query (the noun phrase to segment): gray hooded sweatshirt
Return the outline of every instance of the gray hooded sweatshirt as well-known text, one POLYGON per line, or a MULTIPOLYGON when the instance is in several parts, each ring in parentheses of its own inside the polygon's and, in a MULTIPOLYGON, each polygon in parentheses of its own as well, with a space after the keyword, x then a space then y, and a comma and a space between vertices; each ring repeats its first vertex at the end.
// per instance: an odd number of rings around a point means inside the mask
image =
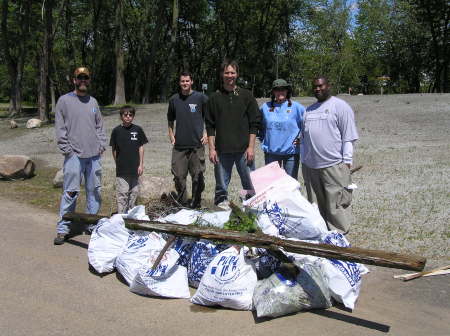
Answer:
POLYGON ((103 121, 98 104, 95 98, 91 96, 78 96, 74 91, 64 95, 59 98, 56 106, 55 123, 56 135, 58 148, 65 155, 75 154, 81 158, 89 158, 98 155, 106 149, 106 135, 103 125, 103 121))

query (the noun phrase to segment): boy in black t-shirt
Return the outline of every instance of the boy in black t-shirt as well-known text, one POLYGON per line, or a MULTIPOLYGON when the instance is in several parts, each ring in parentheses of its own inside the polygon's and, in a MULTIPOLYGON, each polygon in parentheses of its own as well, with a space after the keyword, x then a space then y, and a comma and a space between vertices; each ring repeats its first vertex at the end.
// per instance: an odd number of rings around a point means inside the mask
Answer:
POLYGON ((143 145, 148 142, 147 138, 141 127, 132 123, 135 115, 135 110, 132 106, 126 105, 120 109, 120 117, 122 121, 122 125, 115 127, 112 132, 110 142, 110 146, 112 146, 112 152, 116 165, 116 183, 117 213, 125 213, 134 206, 138 193, 138 180, 143 172, 143 168, 144 150, 143 145))

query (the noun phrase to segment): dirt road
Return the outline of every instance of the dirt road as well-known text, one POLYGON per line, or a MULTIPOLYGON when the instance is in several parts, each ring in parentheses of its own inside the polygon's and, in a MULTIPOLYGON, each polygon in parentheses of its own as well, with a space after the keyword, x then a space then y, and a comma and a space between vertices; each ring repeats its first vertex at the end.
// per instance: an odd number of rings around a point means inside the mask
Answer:
POLYGON ((424 278, 405 283, 392 279, 392 274, 405 273, 401 271, 371 267, 371 273, 365 276, 363 287, 354 313, 337 308, 321 311, 301 313, 270 320, 257 320, 251 312, 204 308, 192 304, 187 300, 171 300, 142 297, 129 292, 127 287, 117 279, 115 274, 99 277, 89 272, 86 252, 89 236, 80 236, 61 246, 52 246, 55 229, 56 214, 50 213, 0 198, 0 221, 1 229, 0 250, 2 268, 0 274, 0 335, 175 335, 277 335, 425 335, 450 335, 450 278, 446 276, 424 278))

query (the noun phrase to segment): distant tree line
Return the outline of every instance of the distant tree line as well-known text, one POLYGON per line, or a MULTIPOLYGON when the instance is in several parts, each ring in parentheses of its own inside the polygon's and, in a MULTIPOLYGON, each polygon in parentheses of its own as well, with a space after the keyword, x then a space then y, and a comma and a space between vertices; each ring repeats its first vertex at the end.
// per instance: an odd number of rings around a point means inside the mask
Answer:
POLYGON ((110 104, 164 102, 177 88, 177 73, 185 68, 192 72, 198 90, 204 82, 210 91, 218 88, 220 84, 218 66, 224 57, 236 58, 240 63, 241 84, 254 91, 255 96, 267 96, 273 79, 280 77, 292 82, 296 95, 309 92, 311 79, 317 74, 325 74, 330 78, 337 92, 371 93, 380 92, 381 85, 386 92, 398 93, 417 92, 449 92, 449 27, 450 8, 448 0, 184 0, 0 0, 1 11, 0 50, 0 100, 9 102, 11 117, 20 112, 23 100, 38 105, 41 120, 49 120, 51 108, 58 96, 72 89, 70 78, 74 68, 81 65, 89 67, 93 74, 92 89, 101 104, 110 104))

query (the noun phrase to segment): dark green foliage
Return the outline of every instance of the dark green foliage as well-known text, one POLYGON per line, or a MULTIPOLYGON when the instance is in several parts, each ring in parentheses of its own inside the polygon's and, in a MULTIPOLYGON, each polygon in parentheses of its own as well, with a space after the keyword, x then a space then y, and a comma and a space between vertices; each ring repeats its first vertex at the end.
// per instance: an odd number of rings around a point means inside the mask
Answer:
MULTIPOLYGON (((73 89, 70 77, 75 66, 86 65, 92 70, 93 78, 91 90, 101 104, 111 104, 115 99, 117 49, 122 43, 126 99, 135 103, 163 101, 178 88, 178 72, 187 69, 193 73, 195 89, 200 90, 202 83, 207 83, 209 92, 215 91, 221 84, 218 68, 224 57, 236 58, 240 64, 241 85, 248 87, 259 97, 269 95, 271 82, 278 76, 294 84, 294 94, 311 94, 310 83, 315 74, 325 74, 330 78, 336 93, 346 92, 352 86, 353 92, 380 93, 380 83, 377 78, 386 75, 390 77, 384 92, 449 91, 449 78, 448 35, 450 11, 448 1, 390 0, 203 0, 192 1, 170 0, 151 1, 75 0, 53 1, 53 32, 48 76, 57 97, 73 89), (116 13, 117 5, 121 5, 120 21, 116 13), (122 33, 118 38, 118 27, 123 27, 122 33), (174 8, 178 8, 178 15, 173 16, 174 8)), ((44 41, 45 24, 42 5, 49 6, 50 2, 13 1, 1 0, 2 20, 0 51, 0 99, 6 103, 13 97, 20 110, 20 100, 35 104, 38 98, 40 56, 44 41)))

